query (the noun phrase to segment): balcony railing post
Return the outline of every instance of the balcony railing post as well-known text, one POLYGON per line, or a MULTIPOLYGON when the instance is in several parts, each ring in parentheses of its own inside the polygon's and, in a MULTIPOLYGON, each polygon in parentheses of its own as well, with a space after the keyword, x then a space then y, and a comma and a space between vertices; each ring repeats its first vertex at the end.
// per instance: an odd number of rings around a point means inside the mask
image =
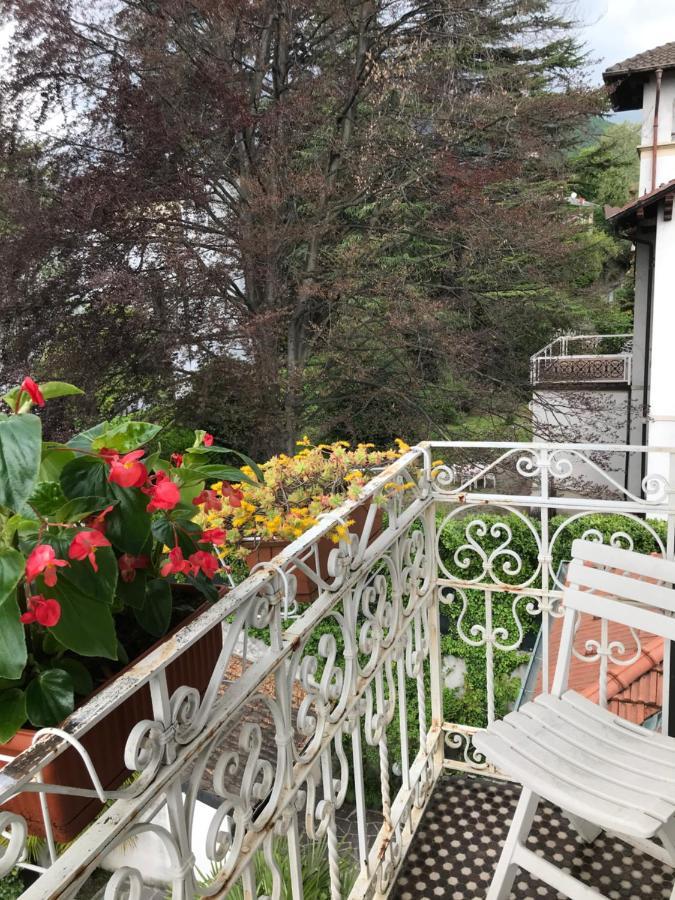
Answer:
POLYGON ((539 563, 541 567, 541 586, 542 592, 540 604, 541 610, 542 671, 542 687, 545 692, 549 690, 551 674, 550 669, 549 646, 549 618, 551 611, 549 569, 551 560, 550 551, 549 518, 549 511, 547 503, 550 493, 550 454, 547 449, 543 448, 538 451, 538 459, 537 463, 540 475, 540 495, 541 499, 540 516, 540 525, 541 533, 539 559, 539 563))
POLYGON ((351 723, 352 758, 356 813, 359 862, 362 874, 370 876, 367 830, 367 824, 365 798, 365 787, 363 765, 363 745, 360 716, 355 714, 351 723))
MULTIPOLYGON (((294 732, 291 693, 292 695, 293 677, 291 661, 287 659, 275 674, 275 693, 279 703, 283 725, 283 732, 276 735, 277 744, 284 744, 286 748, 285 761, 285 788, 290 791, 294 784, 294 764, 292 748, 294 732)), ((290 821, 286 835, 291 893, 293 900, 303 900, 304 894, 301 855, 301 843, 298 825, 297 809, 290 807, 290 821)), ((279 608, 276 604, 273 613, 272 643, 280 639, 280 629, 279 608)), ((247 869, 256 879, 256 866, 254 858, 247 869)))
MULTIPOLYGON (((436 529, 436 504, 432 503, 425 512, 425 527, 431 555, 431 579, 432 601, 428 608, 431 719, 431 727, 440 737, 444 720, 443 701, 443 659, 441 645, 440 612, 440 600, 439 589, 436 583, 438 575, 438 563, 437 559, 438 547, 436 529)), ((433 764, 434 778, 438 777, 443 767, 444 752, 443 741, 439 739, 434 753, 433 764)))
MULTIPOLYGON (((663 676, 662 719, 662 730, 665 735, 675 736, 675 691, 673 683, 674 673, 672 663, 675 642, 669 641, 664 648, 663 676)), ((668 559, 675 559, 675 451, 671 451, 669 455, 668 476, 668 499, 666 549, 666 555, 668 559)))

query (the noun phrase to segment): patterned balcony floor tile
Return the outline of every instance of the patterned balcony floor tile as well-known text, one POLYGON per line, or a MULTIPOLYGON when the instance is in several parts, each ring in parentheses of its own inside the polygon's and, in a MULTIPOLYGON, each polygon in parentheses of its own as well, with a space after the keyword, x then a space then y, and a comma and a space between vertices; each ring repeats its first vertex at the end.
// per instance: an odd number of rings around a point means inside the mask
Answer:
MULTIPOLYGON (((485 897, 520 793, 518 785, 492 779, 469 776, 444 776, 437 785, 392 893, 392 900, 468 900, 485 897)), ((659 900, 670 897, 675 873, 667 866, 618 839, 602 833, 591 846, 584 844, 559 809, 541 802, 528 843, 533 850, 612 900, 659 900)), ((531 898, 564 898, 564 896, 527 873, 519 872, 511 896, 512 900, 531 898)))

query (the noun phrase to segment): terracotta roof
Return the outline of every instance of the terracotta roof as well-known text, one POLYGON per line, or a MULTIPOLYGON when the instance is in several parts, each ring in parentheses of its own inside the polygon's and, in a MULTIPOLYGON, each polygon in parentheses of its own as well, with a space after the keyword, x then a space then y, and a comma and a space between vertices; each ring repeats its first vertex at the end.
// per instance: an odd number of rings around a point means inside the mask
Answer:
MULTIPOLYGON (((641 653, 636 661, 628 665, 608 664, 607 688, 608 708, 614 713, 636 724, 642 725, 647 719, 660 710, 663 684, 663 639, 644 632, 637 632, 641 646, 641 653)), ((587 661, 573 656, 571 661, 568 687, 597 703, 599 698, 599 661, 587 661)), ((600 640, 601 618, 582 613, 574 644, 576 651, 588 657, 595 654, 593 646, 587 647, 587 642, 600 640)), ((629 659, 636 654, 638 647, 629 627, 613 622, 608 622, 608 638, 610 642, 620 642, 625 647, 625 653, 615 652, 616 659, 629 659)), ((561 640, 563 619, 555 619, 551 628, 549 640, 549 658, 554 662, 557 658, 561 640)), ((542 693, 542 677, 540 672, 537 678, 535 695, 542 693)))
POLYGON ((604 80, 610 91, 610 95, 613 108, 617 111, 635 110, 643 107, 643 91, 644 85, 649 79, 651 73, 659 69, 667 70, 675 68, 675 42, 671 42, 631 57, 608 68, 603 74, 604 80))
POLYGON ((616 208, 607 206, 605 208, 605 216, 607 221, 612 224, 619 224, 634 217, 638 217, 641 210, 645 211, 652 205, 657 203, 667 195, 675 191, 675 179, 659 186, 655 191, 647 193, 631 201, 623 207, 616 208))
POLYGON ((675 68, 675 41, 635 55, 610 67, 602 74, 606 84, 618 78, 629 74, 650 72, 659 69, 675 68))
MULTIPOLYGON (((662 704, 663 680, 663 664, 664 642, 660 639, 654 654, 655 660, 654 665, 629 683, 627 687, 617 692, 609 701, 609 708, 615 714, 637 724, 642 724, 653 715, 660 711, 662 704)), ((625 671, 627 674, 631 667, 626 667, 625 671)))

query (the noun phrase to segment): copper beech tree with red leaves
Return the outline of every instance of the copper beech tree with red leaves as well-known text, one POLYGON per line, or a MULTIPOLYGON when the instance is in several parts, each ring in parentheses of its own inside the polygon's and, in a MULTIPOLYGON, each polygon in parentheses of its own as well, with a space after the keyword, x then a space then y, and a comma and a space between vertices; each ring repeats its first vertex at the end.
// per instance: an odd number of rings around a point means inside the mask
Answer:
POLYGON ((258 456, 292 446, 300 430, 379 439, 441 432, 457 414, 498 403, 508 411, 521 401, 527 355, 578 314, 569 296, 571 258, 583 266, 566 206, 566 153, 601 100, 581 83, 583 59, 550 0, 71 0, 0 0, 0 9, 14 28, 0 104, 0 326, 3 332, 0 377, 9 381, 27 367, 67 377, 88 388, 91 417, 143 407, 188 425, 203 424, 258 456))

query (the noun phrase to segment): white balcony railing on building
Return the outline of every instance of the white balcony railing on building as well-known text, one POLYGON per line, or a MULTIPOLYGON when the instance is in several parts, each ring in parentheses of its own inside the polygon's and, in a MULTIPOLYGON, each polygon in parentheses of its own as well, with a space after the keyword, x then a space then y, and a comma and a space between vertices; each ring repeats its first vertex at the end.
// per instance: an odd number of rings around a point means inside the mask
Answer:
POLYGON ((530 362, 531 383, 535 386, 579 384, 604 384, 631 385, 632 335, 628 334, 610 335, 582 335, 558 337, 532 356, 530 362))
MULTIPOLYGON (((670 476, 647 478, 640 496, 629 494, 602 462, 617 453, 644 454, 645 448, 551 444, 427 443, 412 450, 371 482, 361 503, 372 501, 363 534, 335 546, 327 572, 317 574, 312 563, 319 541, 338 520, 348 521, 354 503, 341 507, 244 582, 76 712, 61 730, 49 730, 0 774, 0 803, 22 792, 38 792, 43 799, 47 840, 39 853, 26 838, 26 823, 16 812, 0 812, 4 837, 0 874, 18 866, 36 875, 22 896, 31 900, 76 897, 98 867, 106 868, 104 899, 140 898, 149 863, 168 896, 185 899, 202 896, 303 898, 303 855, 313 842, 326 853, 331 898, 388 895, 438 776, 447 768, 489 773, 471 741, 476 729, 504 713, 515 697, 513 671, 523 664, 534 633, 539 632, 540 689, 547 690, 551 678, 550 624, 560 616, 560 566, 574 537, 585 536, 673 557, 675 541, 675 451, 670 451, 670 476), (41 779, 46 765, 69 747, 81 748, 84 734, 103 725, 105 714, 147 684, 152 692, 152 719, 138 723, 129 733, 124 759, 135 778, 113 792, 102 790, 92 770, 92 787, 76 791, 110 801, 98 818, 64 848, 50 839, 49 794, 73 790, 41 779), (169 692, 166 673, 168 665, 212 628, 222 628, 223 648, 203 696, 188 687, 169 692), (282 620, 282 609, 294 607, 295 570, 301 569, 318 583, 319 597, 296 618, 282 620), (607 484, 604 500, 585 497, 581 481, 590 469, 607 484), (459 668, 465 654, 466 684, 451 686, 453 659, 459 668), (151 853, 135 853, 148 838, 155 842, 151 853), (242 660, 244 635, 256 650, 242 660)), ((606 701, 607 666, 631 662, 640 651, 640 634, 635 646, 619 645, 603 628, 593 647, 587 646, 579 657, 596 668, 601 702, 606 701)))

